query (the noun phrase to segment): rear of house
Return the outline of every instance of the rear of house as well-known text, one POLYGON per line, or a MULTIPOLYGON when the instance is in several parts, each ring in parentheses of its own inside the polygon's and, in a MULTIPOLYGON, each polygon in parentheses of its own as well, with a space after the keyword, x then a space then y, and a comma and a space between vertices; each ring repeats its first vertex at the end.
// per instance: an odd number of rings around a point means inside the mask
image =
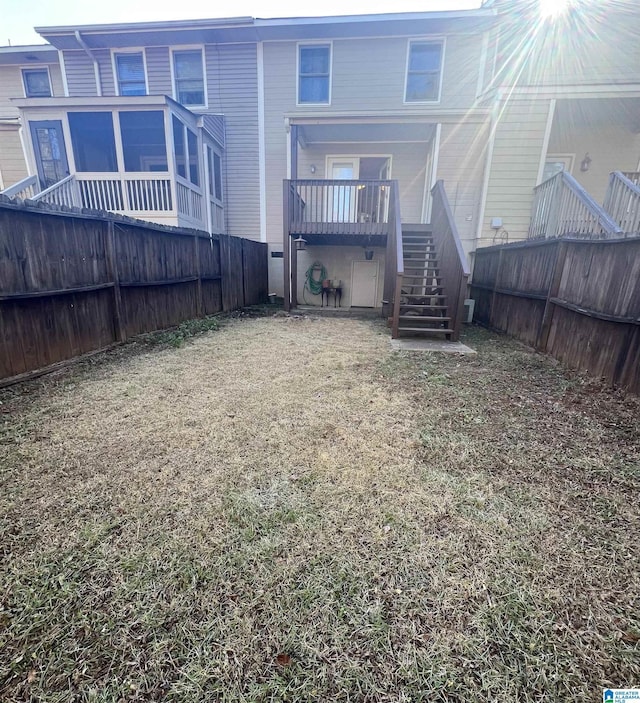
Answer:
POLYGON ((433 232, 434 187, 444 181, 439 193, 461 257, 472 261, 476 247, 528 238, 569 233, 606 237, 637 231, 640 217, 639 158, 640 61, 638 55, 639 12, 617 7, 603 14, 589 2, 552 20, 542 18, 534 4, 524 1, 490 0, 479 10, 401 14, 262 20, 250 18, 39 28, 50 48, 0 51, 0 70, 13 78, 3 82, 6 118, 1 121, 3 187, 28 176, 8 193, 62 203, 110 209, 147 219, 247 237, 269 243, 270 289, 292 304, 327 304, 378 309, 391 305, 397 292, 390 278, 405 266, 404 311, 423 317, 448 317, 446 297, 459 282, 445 282, 433 232))

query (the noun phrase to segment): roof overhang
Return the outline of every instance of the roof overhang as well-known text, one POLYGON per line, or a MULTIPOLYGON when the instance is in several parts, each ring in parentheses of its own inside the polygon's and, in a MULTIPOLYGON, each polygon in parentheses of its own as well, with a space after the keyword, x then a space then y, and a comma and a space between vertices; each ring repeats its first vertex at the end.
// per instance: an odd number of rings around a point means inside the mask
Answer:
POLYGON ((0 65, 36 65, 44 63, 49 64, 58 62, 58 53, 56 47, 49 45, 25 45, 23 46, 18 46, 0 47, 0 65))
POLYGON ((458 31, 475 32, 483 31, 492 25, 497 15, 495 10, 481 8, 473 10, 314 17, 261 19, 247 17, 177 21, 45 27, 39 27, 35 30, 58 49, 75 50, 82 49, 74 33, 80 32, 83 40, 91 49, 133 46, 163 46, 179 44, 231 43, 282 40, 350 38, 383 36, 410 36, 458 31))

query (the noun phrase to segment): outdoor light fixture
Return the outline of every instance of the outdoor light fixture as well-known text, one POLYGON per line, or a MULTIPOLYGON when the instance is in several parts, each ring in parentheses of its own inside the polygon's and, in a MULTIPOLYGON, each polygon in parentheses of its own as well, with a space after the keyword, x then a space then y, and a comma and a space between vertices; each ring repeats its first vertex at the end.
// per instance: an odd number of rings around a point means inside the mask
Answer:
POLYGON ((313 174, 317 173, 316 172, 316 168, 315 164, 311 164, 310 167, 310 172, 313 174))
POLYGON ((586 153, 585 156, 580 165, 580 168, 581 172, 585 172, 589 171, 592 160, 589 155, 589 153, 586 153))
POLYGON ((307 242, 301 237, 303 236, 299 236, 298 238, 294 240, 294 242, 298 251, 302 251, 306 250, 306 246, 307 242))

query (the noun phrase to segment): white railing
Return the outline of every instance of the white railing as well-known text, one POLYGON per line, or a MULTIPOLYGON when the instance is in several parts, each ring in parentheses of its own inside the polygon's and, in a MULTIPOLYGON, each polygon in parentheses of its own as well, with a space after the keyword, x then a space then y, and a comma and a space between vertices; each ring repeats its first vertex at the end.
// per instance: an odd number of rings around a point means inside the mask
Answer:
POLYGON ((199 226, 204 226, 203 217, 203 198, 201 193, 191 184, 182 180, 176 180, 177 207, 178 215, 184 218, 199 226))
POLYGON ((0 192, 1 194, 11 198, 32 199, 40 191, 39 180, 37 176, 33 175, 25 178, 0 192))
POLYGON ((590 238, 606 238, 623 236, 624 232, 610 216, 569 173, 562 171, 534 188, 534 199, 528 238, 549 238, 567 236, 590 238))
POLYGON ((78 185, 73 175, 70 175, 46 189, 35 195, 31 200, 44 202, 58 206, 75 207, 82 207, 78 189, 78 185))
POLYGON ((640 173, 626 174, 616 170, 610 176, 609 185, 604 205, 605 209, 617 223, 625 234, 640 234, 640 173))
POLYGON ((210 232, 214 234, 221 234, 225 232, 224 219, 224 209, 222 205, 214 199, 210 197, 210 232))

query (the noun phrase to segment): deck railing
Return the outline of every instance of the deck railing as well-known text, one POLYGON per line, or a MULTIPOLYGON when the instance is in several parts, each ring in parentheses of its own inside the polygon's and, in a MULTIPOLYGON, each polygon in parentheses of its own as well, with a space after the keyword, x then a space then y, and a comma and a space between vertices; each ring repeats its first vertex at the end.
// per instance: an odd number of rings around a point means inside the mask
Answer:
POLYGON ((289 232, 297 234, 386 234, 389 228, 391 180, 323 180, 290 180, 289 213, 289 232))
POLYGON ((35 195, 31 200, 44 202, 58 206, 75 207, 83 207, 77 183, 74 176, 70 175, 35 195))
POLYGON ((204 205, 202 193, 197 188, 187 181, 183 179, 177 179, 176 186, 177 212, 180 216, 185 219, 187 224, 194 226, 202 225, 204 219, 204 205))
POLYGON ((446 289, 448 310, 451 318, 450 325, 452 330, 451 341, 459 341, 464 315, 464 301, 466 297, 470 269, 444 187, 443 181, 439 179, 432 190, 432 211, 431 222, 433 239, 441 276, 446 289))
POLYGON ((589 238, 606 238, 622 236, 623 231, 605 210, 586 191, 569 173, 562 171, 535 187, 529 235, 530 239, 570 236, 589 238))
POLYGON ((610 174, 609 185, 604 205, 605 209, 620 227, 625 234, 640 234, 640 173, 625 173, 617 171, 610 174))
POLYGON ((389 232, 387 242, 385 280, 385 289, 387 279, 389 283, 388 290, 384 298, 392 301, 392 318, 391 322, 392 338, 397 338, 399 334, 400 310, 404 270, 404 259, 399 189, 397 181, 394 181, 391 188, 391 194, 389 210, 389 232), (386 297, 392 294, 392 298, 386 297))
POLYGON ((0 192, 1 194, 11 198, 18 198, 23 200, 27 199, 31 199, 40 191, 39 180, 37 176, 33 175, 25 178, 0 192))

